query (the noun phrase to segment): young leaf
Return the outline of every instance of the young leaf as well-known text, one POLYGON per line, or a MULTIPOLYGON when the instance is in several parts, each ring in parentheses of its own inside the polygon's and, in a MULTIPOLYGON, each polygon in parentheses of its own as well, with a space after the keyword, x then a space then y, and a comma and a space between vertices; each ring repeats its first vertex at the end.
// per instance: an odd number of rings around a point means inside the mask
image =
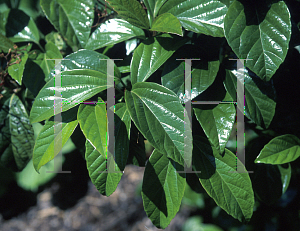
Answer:
POLYGON ((84 47, 89 37, 94 16, 93 8, 94 6, 94 0, 75 1, 53 0, 41 0, 40 4, 45 14, 50 21, 54 26, 62 35, 67 41, 68 44, 75 50, 84 47))
POLYGON ((148 216, 154 225, 158 228, 166 228, 179 210, 182 198, 184 193, 186 181, 185 180, 185 175, 177 173, 179 171, 183 171, 183 167, 180 166, 155 149, 151 155, 145 169, 142 188, 142 196, 143 200, 144 208, 148 216))
POLYGON ((226 148, 224 156, 220 155, 218 150, 211 146, 203 137, 197 136, 194 138, 193 161, 193 166, 195 171, 201 171, 201 173, 197 173, 201 184, 208 194, 208 195, 212 197, 218 206, 225 210, 228 214, 241 221, 249 221, 253 213, 254 201, 254 195, 251 182, 248 173, 240 173, 236 171, 237 161, 239 161, 233 153, 226 148))
POLYGON ((162 6, 167 0, 145 0, 144 3, 147 9, 147 11, 150 21, 150 27, 151 25, 151 24, 156 17, 159 11, 162 6))
POLYGON ((258 157, 256 158, 255 163, 276 164, 283 164, 291 162, 297 159, 300 155, 300 139, 295 136, 290 134, 280 136, 276 137, 269 142, 261 151, 258 157))
POLYGON ((163 35, 148 39, 143 42, 135 49, 132 60, 131 65, 131 83, 133 84, 137 82, 143 82, 147 80, 158 68, 164 64, 169 57, 182 45, 186 42, 186 40, 182 40, 167 34, 163 34, 163 35))
POLYGON ((239 1, 234 1, 229 8, 224 21, 224 29, 226 38, 229 44, 239 59, 252 59, 250 60, 246 60, 245 65, 248 67, 262 79, 267 81, 271 79, 271 78, 285 58, 288 50, 288 46, 291 35, 291 23, 289 10, 284 1, 274 1, 274 3, 270 4, 266 1, 262 2, 257 1, 253 2, 243 0, 239 1))
POLYGON ((111 158, 109 163, 108 162, 93 146, 87 139, 86 142, 86 148, 85 157, 87 165, 88 172, 92 182, 96 187, 97 189, 102 195, 109 196, 115 191, 121 179, 123 173, 120 170, 118 166, 112 158, 111 158))
POLYGON ((18 62, 13 64, 8 67, 8 72, 11 77, 17 81, 19 85, 22 85, 22 79, 25 66, 26 63, 28 58, 28 54, 26 53, 25 53, 19 57, 19 59, 17 58, 12 59, 12 62, 18 62), (19 61, 20 58, 21 61, 19 61))
POLYGON ((82 131, 86 138, 106 160, 107 156, 107 121, 106 106, 104 102, 100 102, 95 105, 89 105, 81 104, 79 108, 77 117, 82 131))
POLYGON ((155 31, 169 33, 176 34, 182 36, 183 36, 182 28, 180 22, 175 16, 170 13, 164 13, 156 18, 151 27, 150 31, 155 31))
POLYGON ((114 45, 121 42, 126 41, 132 38, 137 37, 144 37, 145 35, 143 30, 137 27, 132 25, 126 21, 122 19, 111 19, 107 21, 106 21, 98 28, 93 32, 87 43, 85 47, 85 49, 95 50, 106 46, 114 45))
POLYGON ((40 132, 35 142, 33 153, 33 164, 36 171, 39 172, 39 169, 53 159, 60 152, 62 147, 63 147, 74 131, 78 123, 76 116, 79 107, 77 107, 62 113, 61 121, 55 121, 53 117, 46 121, 45 125, 40 132), (59 133, 55 134, 57 129, 59 133))
POLYGON ((216 37, 224 37, 223 25, 223 21, 225 16, 227 12, 227 7, 222 3, 218 1, 204 0, 200 2, 195 0, 168 0, 162 7, 159 12, 160 15, 167 12, 177 17, 183 27, 188 30, 198 33, 202 33, 208 35, 216 37))
MULTIPOLYGON (((258 78, 253 77, 252 79, 250 76, 248 70, 245 70, 242 77, 246 81, 244 82, 245 96, 245 114, 248 118, 252 120, 261 127, 268 128, 271 123, 275 113, 276 102, 274 100, 274 88, 271 82, 264 82, 258 78)), ((226 75, 224 83, 227 90, 230 94, 233 99, 236 100, 237 79, 241 79, 240 73, 235 70, 229 71, 231 70, 226 70, 226 75)), ((241 111, 244 111, 244 108, 240 108, 241 111)), ((243 100, 242 98, 238 100, 243 100)))
POLYGON ((132 119, 136 126, 143 135, 152 145, 158 151, 182 165, 185 163, 189 166, 191 162, 192 138, 192 134, 190 128, 190 121, 185 125, 184 109, 175 93, 159 84, 147 82, 133 84, 132 92, 126 91, 125 94, 126 105, 132 119), (187 135, 186 139, 183 137, 187 135))
POLYGON ((134 0, 108 0, 109 3, 118 14, 127 21, 131 24, 140 28, 145 29, 149 29, 149 21, 146 13, 142 6, 138 1, 134 0))

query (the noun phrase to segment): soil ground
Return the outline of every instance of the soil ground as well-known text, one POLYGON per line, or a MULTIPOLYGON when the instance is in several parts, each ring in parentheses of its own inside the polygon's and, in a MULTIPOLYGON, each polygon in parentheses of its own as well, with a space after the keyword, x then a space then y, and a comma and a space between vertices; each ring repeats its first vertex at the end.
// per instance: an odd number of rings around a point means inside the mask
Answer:
MULTIPOLYGON (((130 165, 125 168, 124 174, 116 190, 110 197, 102 196, 97 190, 90 180, 87 180, 85 194, 71 207, 67 206, 63 206, 63 202, 67 202, 72 196, 68 190, 68 183, 62 184, 54 182, 37 194, 35 205, 30 207, 24 212, 10 219, 6 220, 0 214, 0 231, 83 231, 152 231, 159 230, 151 222, 144 211, 143 206, 142 199, 138 192, 142 181, 144 168, 130 165), (62 196, 58 193, 64 186, 67 193, 62 196), (59 199, 62 202, 58 203, 59 199)), ((170 224, 165 230, 170 231, 177 231, 181 230, 181 226, 189 215, 189 210, 182 208, 170 224)), ((84 183, 77 186, 80 187, 84 187, 84 183)))

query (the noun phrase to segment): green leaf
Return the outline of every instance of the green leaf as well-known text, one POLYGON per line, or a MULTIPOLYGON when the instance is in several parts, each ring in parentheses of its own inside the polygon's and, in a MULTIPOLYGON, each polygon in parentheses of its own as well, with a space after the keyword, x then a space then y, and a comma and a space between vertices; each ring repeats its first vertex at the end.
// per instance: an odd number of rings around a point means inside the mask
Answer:
POLYGON ((76 116, 77 110, 78 112, 78 107, 77 107, 61 114, 61 121, 55 121, 53 116, 46 122, 39 134, 35 142, 33 154, 33 166, 38 173, 40 168, 52 160, 61 150, 74 131, 78 123, 76 116))
POLYGON ((255 163, 276 164, 283 164, 291 162, 297 159, 300 155, 300 139, 293 135, 289 134, 285 135, 284 135, 276 137, 269 142, 261 151, 258 157, 256 158, 255 163))
POLYGON ((28 54, 26 53, 23 54, 23 55, 18 58, 13 58, 11 62, 13 62, 11 63, 18 62, 14 64, 9 66, 8 68, 8 72, 11 77, 17 81, 19 85, 22 85, 22 79, 25 66, 26 63, 28 58, 28 54), (22 61, 19 61, 20 60, 22 61))
POLYGON ((5 35, 0 34, 0 52, 4 52, 6 53, 10 50, 8 49, 12 49, 14 45, 14 43, 9 39, 4 36, 5 35))
POLYGON ((153 21, 156 17, 159 11, 162 6, 167 0, 145 0, 144 3, 147 9, 148 17, 149 15, 150 25, 151 25, 153 21))
POLYGON ((51 78, 49 82, 45 85, 39 93, 35 100, 30 114, 30 118, 32 123, 41 121, 49 118, 54 115, 54 100, 62 100, 62 111, 66 111, 69 109, 90 98, 96 94, 106 89, 107 89, 107 76, 99 72, 92 70, 76 70, 72 71, 65 71, 61 73, 61 86, 62 97, 57 98, 54 94, 54 82, 54 78, 51 78))
POLYGON ((129 153, 130 130, 131 126, 131 119, 125 103, 119 103, 115 105, 115 156, 116 162, 121 170, 125 170, 124 169, 126 165, 129 153))
POLYGON ((201 171, 201 173, 197 173, 201 184, 208 194, 208 195, 212 197, 218 206, 225 210, 228 214, 241 221, 249 221, 253 213, 254 197, 252 186, 248 173, 240 173, 236 171, 237 161, 239 161, 233 153, 226 148, 224 156, 220 155, 218 150, 211 146, 203 137, 197 136, 194 138, 193 161, 195 171, 201 171))
POLYGON ((145 29, 149 29, 149 21, 146 13, 142 6, 138 1, 134 0, 107 0, 110 5, 120 16, 131 24, 140 28, 145 29))
MULTIPOLYGON (((224 84, 227 90, 235 101, 236 99, 237 79, 241 79, 244 78, 245 82, 244 81, 245 97, 245 115, 250 119, 260 126, 264 128, 268 128, 271 123, 273 118, 275 114, 276 103, 274 100, 275 94, 273 84, 270 82, 265 82, 260 79, 256 77, 250 77, 250 72, 246 68, 243 74, 234 70, 226 70, 226 76, 224 84)), ((240 108, 241 111, 244 111, 244 109, 240 108)), ((242 98, 238 100, 243 100, 242 98)), ((243 102, 240 104, 243 105, 243 102)))
POLYGON ((182 231, 192 231, 190 230, 197 231, 225 231, 218 226, 213 224, 211 224, 203 223, 203 218, 198 215, 190 217, 189 217, 185 222, 182 227, 182 231))
POLYGON ((251 2, 243 0, 238 1, 234 1, 229 8, 224 21, 224 29, 226 38, 229 44, 239 59, 252 59, 250 60, 246 60, 245 65, 251 69, 255 73, 263 80, 270 80, 271 78, 285 58, 288 50, 288 46, 291 35, 291 23, 289 10, 284 1, 275 1, 271 4, 265 1, 263 2, 251 2))
POLYGON ((9 124, 11 137, 12 149, 14 156, 15 161, 17 166, 20 171, 25 167, 32 156, 32 152, 34 144, 34 132, 31 124, 30 124, 28 116, 25 107, 17 95, 13 94, 10 99, 9 108, 9 124))
POLYGON ((105 102, 101 101, 97 101, 99 102, 95 105, 91 105, 81 104, 79 108, 77 117, 82 131, 86 138, 106 160, 107 156, 107 120, 106 107, 105 102))
POLYGON ((178 37, 173 37, 167 34, 163 34, 163 35, 148 39, 144 41, 135 49, 132 60, 131 65, 131 83, 133 84, 137 82, 142 82, 147 80, 159 67, 163 65, 172 54, 182 45, 187 41, 182 39, 178 39, 178 37))
POLYGON ((97 189, 102 195, 109 196, 115 191, 123 173, 120 170, 118 166, 111 157, 109 162, 96 150, 88 140, 86 140, 86 148, 85 157, 87 165, 88 172, 93 184, 95 185, 97 189), (114 171, 111 170, 114 168, 114 171), (108 167, 108 172, 107 170, 108 167))
POLYGON ((33 61, 41 67, 45 75, 45 79, 49 79, 49 75, 52 70, 54 69, 55 65, 55 60, 53 59, 63 59, 63 58, 60 52, 56 46, 52 42, 48 42, 45 46, 46 53, 41 53, 36 57, 37 58, 33 61), (51 60, 52 59, 54 60, 51 60))
MULTIPOLYGON (((198 107, 194 107, 193 109, 196 117, 204 131, 207 137, 214 146, 221 153, 223 153, 226 145, 230 137, 233 126, 235 120, 236 110, 234 105, 229 103, 222 103, 215 105, 198 105, 198 107)), ((232 98, 227 93, 223 101, 232 101, 232 98)))
MULTIPOLYGON (((81 50, 65 57, 62 61, 61 84, 62 100, 63 100, 62 107, 62 112, 76 106, 79 103, 88 99, 107 88, 107 61, 102 59, 109 59, 108 57, 97 52, 86 50, 81 50)), ((53 71, 52 77, 41 90, 35 100, 30 115, 31 121, 32 123, 44 120, 54 115, 54 76, 55 76, 53 71)), ((116 65, 114 68, 115 72, 115 76, 120 77, 121 75, 116 65)))
POLYGON ((181 104, 177 96, 170 90, 156 83, 145 82, 134 84, 131 92, 127 91, 125 93, 125 97, 126 105, 132 119, 136 126, 143 135, 152 145, 155 148, 160 152, 182 165, 186 163, 189 167, 191 162, 192 138, 192 134, 190 128, 190 123, 184 116, 184 108, 181 104), (184 139, 184 135, 188 135, 186 140, 184 139), (185 129, 187 129, 187 133, 185 134, 185 129))
POLYGON ((279 169, 281 175, 282 189, 282 193, 283 195, 286 191, 289 185, 291 178, 292 171, 291 166, 290 164, 287 164, 287 167, 283 167, 283 165, 277 165, 279 169))
MULTIPOLYGON (((192 99, 196 97, 206 90, 214 81, 217 75, 219 69, 219 65, 220 65, 219 61, 207 61, 201 60, 199 61, 193 61, 191 69, 191 73, 192 77, 191 82, 191 97, 192 99)), ((162 74, 162 85, 163 85, 176 93, 183 103, 184 102, 185 88, 184 82, 185 72, 185 61, 175 60, 182 58, 181 54, 173 56, 167 61, 162 74)), ((194 46, 193 49, 197 49, 194 46)))
POLYGON ((183 36, 182 28, 180 22, 175 16, 170 13, 164 13, 156 18, 151 27, 150 31, 154 31, 170 33, 178 35, 183 36))
POLYGON ((121 42, 126 41, 132 38, 137 37, 144 37, 145 35, 143 30, 137 27, 132 25, 126 21, 122 19, 111 19, 106 21, 102 25, 94 31, 88 41, 85 47, 87 49, 94 50, 107 46, 114 45, 121 42))
POLYGON ((94 16, 94 9, 93 11, 94 4, 94 0, 75 1, 53 0, 41 0, 41 6, 45 14, 50 21, 54 26, 58 32, 60 32, 70 46, 75 50, 85 47, 85 45, 89 37, 94 16))
POLYGON ((39 45, 40 35, 39 36, 39 31, 33 19, 26 14, 22 11, 17 9, 11 9, 8 16, 6 26, 6 36, 10 38, 14 43, 21 42, 26 42, 31 41, 39 45))
POLYGON ((224 18, 227 12, 227 7, 222 3, 218 1, 212 0, 204 0, 200 2, 193 0, 168 0, 162 7, 159 12, 160 15, 167 12, 177 17, 183 27, 187 30, 212 36, 217 37, 224 37, 223 24, 224 18))
POLYGON ((4 37, 6 34, 6 29, 5 27, 7 23, 8 17, 10 10, 11 9, 7 9, 5 10, 0 12, 0 35, 1 33, 4 37))
POLYGON ((175 163, 157 150, 154 150, 150 157, 145 169, 142 188, 142 196, 143 200, 144 208, 148 216, 154 225, 158 228, 166 228, 179 210, 182 198, 184 193, 186 181, 185 180, 185 175, 177 173, 179 171, 183 171, 183 167, 182 167, 175 163))
POLYGON ((45 39, 47 43, 52 42, 56 46, 58 50, 62 50, 67 48, 66 44, 61 35, 57 32, 51 31, 53 32, 51 32, 45 36, 45 39))
POLYGON ((1 100, 0 121, 0 164, 14 171, 22 171, 27 164, 30 159, 32 155, 32 151, 34 144, 34 132, 29 120, 25 107, 17 95, 13 94, 4 94, 1 100))
MULTIPOLYGON (((82 69, 86 69, 95 70, 107 75, 107 63, 106 59, 110 59, 109 57, 100 53, 94 51, 82 49, 67 56, 62 61, 62 70, 66 71, 67 70, 82 69)), ((119 79, 121 78, 121 74, 119 70, 115 64, 114 66, 114 76, 118 78, 119 79)), ((118 84, 118 82, 115 83, 118 84)))

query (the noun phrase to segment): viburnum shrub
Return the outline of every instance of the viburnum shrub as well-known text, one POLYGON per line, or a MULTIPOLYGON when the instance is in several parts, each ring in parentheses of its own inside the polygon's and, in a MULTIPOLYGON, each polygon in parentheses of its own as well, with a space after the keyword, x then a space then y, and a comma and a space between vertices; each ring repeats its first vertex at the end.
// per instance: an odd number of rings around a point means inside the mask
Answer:
MULTIPOLYGON (((22 11, 18 5, 5 8, 1 5, 0 37, 1 61, 1 81, 0 142, 1 164, 16 171, 21 171, 31 158, 36 171, 54 158, 72 135, 76 127, 80 127, 85 139, 85 157, 89 174, 93 183, 102 195, 110 196, 115 190, 127 165, 132 164, 145 167, 142 189, 143 206, 148 216, 157 228, 166 228, 179 210, 187 183, 193 189, 204 189, 217 205, 241 222, 249 222, 253 214, 255 199, 269 204, 276 203, 288 188, 293 169, 297 171, 298 165, 290 165, 300 156, 299 109, 299 88, 294 79, 299 78, 299 41, 298 15, 293 18, 287 5, 300 6, 296 1, 196 0, 146 0, 142 2, 134 0, 71 0, 40 0, 41 12, 31 15, 30 10, 22 11), (245 143, 228 145, 230 134, 234 136, 237 112, 241 114, 247 131, 254 131, 257 135, 256 142, 247 142, 245 159, 237 159, 236 151, 243 153, 245 143), (43 127, 35 141, 32 123, 42 123, 43 127), (150 157, 145 157, 145 139, 155 148, 150 157), (239 83, 244 95, 239 97, 239 83), (245 68, 238 68, 244 62, 245 68), (108 107, 108 101, 114 103, 108 107)), ((244 137, 244 132, 236 138, 244 137)))

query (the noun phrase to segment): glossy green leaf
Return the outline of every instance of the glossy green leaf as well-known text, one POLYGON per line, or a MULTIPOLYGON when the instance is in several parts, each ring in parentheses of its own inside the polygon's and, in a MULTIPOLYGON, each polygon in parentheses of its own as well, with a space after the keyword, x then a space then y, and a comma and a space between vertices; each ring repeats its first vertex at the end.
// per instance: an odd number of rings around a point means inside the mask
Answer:
MULTIPOLYGON (((227 143, 230 137, 233 126, 235 120, 236 110, 234 105, 229 103, 221 103, 216 105, 198 105, 198 107, 194 107, 193 109, 196 117, 204 131, 207 137, 217 150, 218 149, 222 154, 224 151, 227 143)), ((227 94, 223 101, 232 101, 232 98, 227 94)))
MULTIPOLYGON (((241 79, 244 78, 245 82, 244 81, 245 97, 245 114, 248 118, 252 120, 261 127, 268 128, 271 123, 273 118, 275 114, 276 103, 274 100, 274 96, 275 94, 273 85, 269 82, 265 82, 256 77, 250 77, 249 72, 246 68, 243 75, 235 70, 226 70, 225 86, 227 90, 235 101, 236 99, 236 95, 237 79, 241 79)), ((242 112, 244 109, 240 108, 242 112)))
POLYGON ((121 170, 125 170, 124 169, 126 165, 129 153, 130 130, 131 126, 131 119, 125 103, 119 103, 115 105, 115 160, 121 170))
POLYGON ((104 102, 99 101, 96 105, 91 105, 81 104, 78 111, 78 120, 82 131, 86 138, 106 160, 107 156, 107 123, 106 106, 104 102))
POLYGON ((132 119, 136 126, 143 135, 152 145, 155 148, 160 152, 177 162, 183 165, 186 163, 189 167, 191 162, 192 138, 192 134, 190 128, 190 121, 185 126, 184 108, 181 104, 177 96, 170 90, 156 83, 145 82, 134 84, 131 92, 127 91, 125 93, 126 106, 132 119), (187 136, 186 141, 184 137, 186 134, 187 136), (185 129, 187 130, 185 134, 185 129))
POLYGON ((141 4, 137 1, 133 0, 109 0, 107 1, 110 5, 120 16, 131 24, 140 28, 144 29, 148 29, 149 27, 149 21, 147 17, 147 15, 141 4))
POLYGON ((26 165, 32 156, 32 152, 34 144, 34 132, 31 124, 30 124, 28 116, 25 107, 17 95, 13 94, 10 99, 9 106, 9 124, 11 137, 12 149, 15 161, 17 166, 19 170, 22 170, 26 165))
POLYGON ((86 100, 98 93, 106 89, 107 89, 107 76, 99 72, 94 70, 87 70, 83 70, 65 71, 61 73, 61 77, 62 81, 60 88, 62 93, 62 97, 55 97, 54 90, 55 90, 54 83, 54 78, 51 78, 42 89, 37 96, 34 102, 31 110, 30 117, 32 123, 41 121, 49 118, 54 115, 54 100, 58 101, 62 100, 62 111, 66 111, 71 108, 76 106, 81 102, 86 100))
POLYGON ((40 35, 39 36, 39 31, 33 19, 26 14, 22 11, 17 9, 11 9, 9 12, 6 24, 5 26, 6 30, 6 37, 9 37, 14 43, 21 42, 26 42, 31 41, 39 45, 40 35))
POLYGON ((202 33, 208 35, 216 37, 224 37, 223 24, 224 18, 227 12, 227 8, 224 4, 219 1, 211 0, 204 0, 200 2, 193 0, 168 0, 162 7, 159 12, 160 15, 167 12, 177 17, 183 27, 188 30, 198 33, 202 33))
POLYGON ((283 164, 291 162, 297 159, 300 155, 300 139, 293 135, 289 134, 285 135, 284 135, 276 137, 269 142, 261 151, 258 157, 256 158, 255 163, 276 164, 283 164))
POLYGON ((97 189, 102 195, 109 196, 116 190, 117 186, 121 179, 122 175, 118 166, 112 158, 109 162, 92 146, 92 144, 86 139, 86 148, 85 157, 87 165, 88 172, 92 182, 96 187, 97 189))
POLYGON ((154 225, 158 228, 166 228, 179 210, 181 202, 184 192, 186 183, 184 174, 179 174, 178 171, 183 171, 183 167, 182 167, 175 163, 157 150, 154 150, 150 157, 145 169, 142 188, 142 195, 144 208, 148 216, 154 225))
POLYGON ((18 58, 20 59, 16 58, 12 59, 12 63, 15 63, 8 67, 8 72, 11 77, 17 81, 19 85, 22 85, 22 79, 25 66, 26 63, 28 58, 28 54, 26 53, 25 53, 18 58))
POLYGON ((33 165, 38 173, 40 168, 49 162, 54 159, 54 158, 61 150, 74 131, 78 123, 76 116, 77 110, 78 112, 78 107, 72 109, 61 114, 61 121, 55 121, 53 117, 46 121, 46 122, 39 134, 35 142, 33 154, 33 165))
POLYGON ((229 44, 239 59, 252 59, 250 60, 246 60, 245 65, 258 75, 262 80, 270 80, 271 78, 285 58, 288 50, 288 46, 291 35, 291 23, 289 10, 284 1, 273 1, 272 5, 267 2, 253 2, 242 0, 238 1, 234 1, 229 8, 224 21, 224 29, 226 38, 229 44))
POLYGON ((94 31, 88 41, 85 47, 87 49, 94 50, 107 46, 114 45, 121 42, 126 41, 132 38, 137 37, 144 37, 145 35, 143 30, 137 27, 132 25, 126 21, 122 19, 111 19, 106 21, 101 25, 101 26, 94 31))
MULTIPOLYGON (((61 86, 62 98, 62 112, 76 106, 79 103, 88 99, 107 88, 107 61, 102 59, 109 59, 108 57, 97 52, 86 50, 80 50, 80 51, 73 53, 62 60, 62 67, 61 78, 62 82, 61 86)), ((54 71, 50 74, 53 76, 45 85, 41 90, 35 100, 31 112, 30 117, 32 123, 44 120, 54 115, 54 71)), ((116 77, 120 77, 120 73, 116 65, 114 68, 116 77)), ((117 80, 115 84, 119 84, 117 80)))
MULTIPOLYGON (((217 61, 193 61, 191 69, 191 73, 192 77, 191 82, 191 97, 192 99, 196 97, 206 90, 214 81, 218 72, 220 63, 217 61)), ((176 58, 179 59, 179 55, 169 59, 166 63, 162 75, 162 85, 163 85, 176 93, 183 103, 184 102, 185 88, 184 81, 185 73, 185 61, 176 60, 176 58)))
POLYGON ((144 41, 135 49, 132 60, 131 65, 131 83, 133 84, 137 82, 142 82, 147 80, 158 68, 164 64, 178 48, 186 42, 185 40, 182 40, 167 34, 163 34, 163 35, 148 39, 144 41))
POLYGON ((144 3, 147 9, 148 16, 150 21, 150 27, 153 21, 156 17, 159 11, 162 6, 167 0, 145 0, 144 3))
POLYGON ((150 31, 156 31, 161 32, 170 33, 178 35, 183 36, 182 27, 179 20, 173 15, 170 13, 165 13, 163 14, 158 16, 153 23, 151 27, 150 31))
POLYGON ((41 6, 45 14, 50 21, 54 26, 62 35, 67 41, 68 44, 75 50, 84 47, 89 37, 94 16, 94 9, 93 11, 94 4, 93 0, 76 1, 54 0, 41 0, 41 6))
POLYGON ((14 43, 9 39, 4 36, 5 35, 0 34, 0 52, 4 52, 6 53, 10 50, 8 49, 12 49, 14 45, 14 43))
MULTIPOLYGON (((94 51, 82 49, 67 56, 62 61, 62 70, 64 71, 68 70, 81 69, 86 69, 95 70, 103 74, 107 75, 107 63, 106 59, 109 59, 109 57, 100 53, 94 51)), ((118 68, 114 64, 114 76, 118 78, 118 79, 121 78, 121 74, 118 68)), ((120 82, 116 82, 117 85, 120 82)))
POLYGON ((287 167, 283 167, 283 165, 277 165, 279 169, 281 175, 282 189, 282 193, 283 195, 286 191, 289 185, 291 178, 292 171, 291 166, 288 162, 287 167))
POLYGON ((236 171, 237 161, 239 161, 233 153, 227 149, 225 149, 225 153, 222 157, 219 153, 219 151, 212 146, 203 137, 197 136, 194 139, 193 159, 194 171, 201 171, 201 173, 197 173, 201 184, 208 194, 208 195, 212 197, 218 206, 225 210, 228 214, 241 221, 249 221, 253 213, 254 199, 254 195, 251 182, 248 173, 240 173, 236 171))

